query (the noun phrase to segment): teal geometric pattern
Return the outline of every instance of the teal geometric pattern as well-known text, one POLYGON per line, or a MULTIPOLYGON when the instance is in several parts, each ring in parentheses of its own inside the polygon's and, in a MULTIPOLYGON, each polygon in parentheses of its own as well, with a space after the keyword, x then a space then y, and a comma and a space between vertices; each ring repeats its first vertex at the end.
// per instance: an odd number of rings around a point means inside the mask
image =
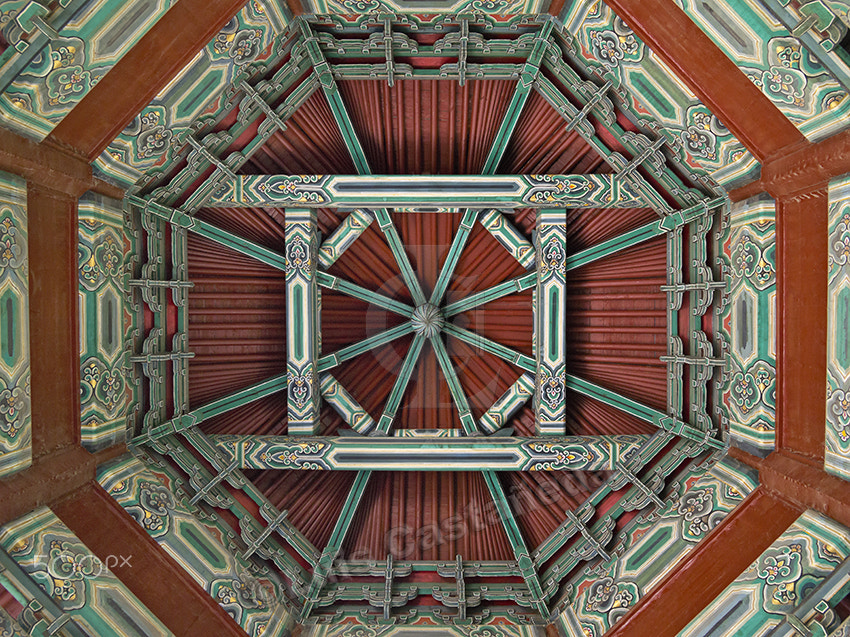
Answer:
POLYGON ((27 633, 9 613, 4 608, 0 607, 0 637, 26 637, 27 633))
POLYGON ((186 138, 208 124, 213 124, 227 106, 224 90, 248 64, 264 62, 273 52, 272 40, 285 28, 286 20, 276 2, 258 1, 252 0, 224 26, 215 37, 135 118, 107 148, 94 163, 95 172, 128 188, 144 174, 152 175, 188 142, 186 138))
MULTIPOLYGON (((79 628, 74 634, 99 635, 121 635, 129 637, 145 637, 168 636, 173 635, 119 580, 98 557, 93 555, 50 509, 41 507, 0 529, 0 545, 25 573, 25 581, 18 580, 11 569, 4 571, 4 575, 17 593, 29 599, 33 582, 41 588, 71 620, 79 628)), ((122 557, 130 560, 131 567, 144 568, 144 564, 133 564, 131 555, 122 557)))
POLYGON ((850 530, 819 513, 810 510, 806 512, 679 634, 683 637, 734 635, 765 635, 810 596, 816 587, 826 579, 850 554, 850 530))
POLYGON ((727 364, 723 400, 728 412, 730 434, 735 445, 757 455, 765 456, 773 450, 775 441, 776 369, 776 260, 775 203, 768 195, 733 204, 731 211, 731 229, 724 242, 723 253, 730 276, 730 291, 722 318, 723 333, 728 342, 727 364))
POLYGON ((825 470, 850 481, 850 178, 846 176, 829 184, 829 235, 828 262, 829 266, 827 343, 828 347, 827 368, 827 408, 825 470))
POLYGON ((581 53, 592 69, 627 98, 633 112, 644 113, 643 119, 653 127, 660 123, 667 139, 678 151, 688 166, 696 173, 708 173, 719 183, 728 188, 734 183, 756 177, 758 173, 758 162, 726 128, 607 5, 597 0, 568 0, 560 15, 566 30, 575 37, 581 53))
POLYGON ((718 46, 809 139, 819 140, 849 125, 850 100, 845 89, 835 80, 815 56, 829 55, 822 49, 811 51, 771 14, 764 4, 755 0, 713 0, 709 3, 699 0, 674 0, 718 46))
POLYGON ((211 522, 203 510, 191 505, 180 481, 172 474, 130 456, 125 456, 98 469, 98 481, 109 493, 156 541, 172 557, 218 602, 251 637, 287 635, 294 622, 287 608, 287 587, 274 571, 260 565, 256 558, 247 559, 236 553, 236 547, 222 525, 211 522))
POLYGON ((79 202, 79 232, 78 255, 80 332, 81 357, 80 361, 81 421, 82 445, 92 452, 114 445, 124 439, 130 388, 125 380, 124 363, 125 332, 130 328, 129 315, 126 311, 124 300, 126 255, 123 234, 123 202, 87 192, 79 202))
POLYGON ((25 468, 31 464, 30 360, 29 349, 28 262, 26 195, 26 182, 19 177, 0 172, 0 478, 25 468))
POLYGON ((451 623, 451 617, 443 616, 439 608, 414 607, 404 614, 405 626, 367 624, 354 613, 343 614, 331 624, 320 623, 301 633, 307 637, 430 637, 438 635, 442 637, 535 637, 540 635, 539 628, 529 625, 514 624, 518 618, 509 614, 502 615, 496 611, 488 611, 480 621, 469 620, 467 625, 451 623))
POLYGON ((678 563, 758 485, 756 472, 726 457, 707 473, 700 469, 692 470, 682 483, 684 493, 678 498, 669 499, 665 507, 631 529, 622 554, 601 568, 601 573, 586 576, 575 587, 576 593, 571 605, 559 618, 558 623, 566 630, 566 634, 600 637, 661 581, 678 563))
POLYGON ((55 3, 15 0, 3 3, 0 12, 0 30, 6 41, 12 43, 0 56, 0 90, 5 91, 0 97, 0 122, 22 135, 42 140, 138 40, 147 32, 176 0, 147 0, 143 2, 123 2, 119 0, 79 0, 74 3, 78 8, 72 19, 42 48, 28 43, 41 30, 28 18, 34 9, 43 21, 52 24, 55 18, 71 0, 55 3), (32 60, 16 77, 7 77, 6 71, 22 58, 32 60))
POLYGON ((305 11, 316 13, 345 14, 360 14, 373 12, 388 13, 411 13, 422 14, 445 13, 483 13, 497 15, 533 14, 544 10, 542 0, 343 0, 304 0, 305 11))

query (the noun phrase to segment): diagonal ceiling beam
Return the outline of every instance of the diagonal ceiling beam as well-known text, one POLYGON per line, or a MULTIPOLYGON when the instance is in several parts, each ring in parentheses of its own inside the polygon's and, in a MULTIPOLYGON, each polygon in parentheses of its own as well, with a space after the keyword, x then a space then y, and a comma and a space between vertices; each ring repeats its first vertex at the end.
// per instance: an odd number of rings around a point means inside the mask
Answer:
POLYGON ((179 209, 172 208, 132 195, 124 200, 148 213, 167 221, 176 227, 183 228, 228 247, 247 256, 254 258, 281 271, 286 271, 285 256, 221 229, 214 225, 191 216, 179 209))
POLYGON ((449 283, 478 215, 478 211, 474 210, 467 210, 463 216, 453 239, 452 244, 440 272, 429 302, 432 306, 439 307, 442 301, 449 283))
POLYGON ((479 334, 454 325, 450 323, 443 324, 443 331, 475 347, 479 348, 516 365, 522 369, 536 374, 536 363, 534 359, 508 347, 500 344, 479 334))
POLYGON ((744 145, 761 161, 790 145, 806 143, 806 139, 782 113, 675 3, 669 0, 606 0, 608 4, 631 28, 676 74, 744 145))
POLYGON ((447 318, 480 306, 505 296, 522 292, 533 288, 537 281, 537 273, 533 272, 501 283, 480 292, 475 293, 448 305, 443 310, 443 314, 447 318))
POLYGON ((702 442, 707 446, 717 449, 722 449, 726 445, 721 441, 710 437, 712 432, 702 431, 690 426, 683 422, 658 410, 623 396, 615 392, 568 374, 566 378, 566 388, 575 391, 616 408, 667 431, 692 440, 702 442))
POLYGON ((413 313, 414 308, 405 303, 390 298, 361 286, 327 273, 318 271, 317 278, 319 285, 327 289, 333 290, 383 308, 410 319, 413 313))
POLYGON ((318 362, 318 369, 320 372, 329 370, 337 366, 346 361, 356 357, 370 350, 390 342, 413 332, 413 327, 410 322, 402 324, 379 333, 320 358, 318 362))
POLYGON ((404 360, 395 383, 389 395, 375 433, 385 435, 389 432, 410 380, 426 338, 421 334, 416 334, 404 360))
POLYGON ((534 608, 547 622, 549 618, 549 610, 546 604, 544 592, 537 572, 510 506, 503 487, 496 473, 492 471, 483 471, 482 473, 492 496, 502 523, 518 564, 522 576, 528 586, 534 608))
POLYGON ((66 147, 72 148, 92 162, 107 146, 168 83, 221 29, 245 5, 245 0, 179 0, 151 28, 112 68, 56 127, 47 139, 66 147))
POLYGON ((133 439, 130 444, 135 445, 147 444, 168 435, 186 430, 199 424, 211 418, 228 412, 270 395, 286 389, 287 385, 287 374, 281 374, 211 402, 158 426, 149 429, 133 439))
POLYGON ((630 231, 574 254, 567 256, 565 268, 569 271, 607 257, 661 235, 666 234, 686 224, 709 214, 720 205, 724 204, 728 200, 724 197, 714 199, 704 202, 685 210, 679 211, 630 231))
POLYGON ((480 434, 465 394, 442 339, 442 335, 438 333, 430 337, 431 343, 455 404, 464 432, 468 435, 480 434))
POLYGON ((626 458, 638 451, 651 436, 643 435, 512 437, 502 436, 462 436, 449 438, 436 436, 316 436, 306 440, 302 437, 246 434, 242 435, 213 435, 208 437, 227 459, 243 469, 294 470, 299 469, 401 471, 469 471, 490 470, 499 471, 608 470, 617 469, 626 458))
POLYGON ((327 546, 325 548, 319 561, 315 566, 312 580, 309 585, 301 615, 302 622, 308 617, 319 600, 320 595, 329 575, 332 571, 333 563, 342 545, 353 520, 359 503, 365 491, 372 471, 358 471, 354 481, 333 530, 327 546))
MULTIPOLYGON (((466 175, 242 175, 226 180, 208 203, 208 207, 331 207, 383 207, 406 208, 444 206, 474 208, 632 208, 645 206, 646 202, 620 176, 608 174, 550 175, 506 175, 488 176, 466 175)), ((382 229, 391 225, 387 210, 376 210, 376 216, 382 229)))

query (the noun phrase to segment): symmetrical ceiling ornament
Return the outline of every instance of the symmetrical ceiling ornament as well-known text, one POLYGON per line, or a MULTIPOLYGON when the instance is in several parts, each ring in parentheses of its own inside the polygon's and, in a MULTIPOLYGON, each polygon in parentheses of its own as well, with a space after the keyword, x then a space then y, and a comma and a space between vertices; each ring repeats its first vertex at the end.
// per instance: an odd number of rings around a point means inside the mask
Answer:
POLYGON ((467 622, 471 607, 507 601, 532 612, 514 619, 531 622, 548 619, 569 596, 579 566, 611 558, 618 518, 628 511, 655 510, 680 489, 672 475, 723 446, 717 407, 722 378, 714 378, 723 345, 715 330, 724 278, 717 251, 726 199, 708 177, 694 172, 682 143, 635 126, 628 100, 584 68, 570 35, 548 16, 373 16, 302 16, 281 35, 269 60, 246 68, 232 84, 219 117, 195 125, 168 162, 143 178, 127 201, 127 224, 135 231, 132 298, 138 330, 131 344, 137 396, 146 398, 132 429, 132 445, 170 457, 187 475, 196 492, 191 503, 228 510, 240 520, 240 542, 278 567, 292 586, 290 603, 303 620, 320 621, 365 605, 381 609, 381 620, 408 621, 397 609, 423 594, 452 609, 452 621, 467 622), (378 578, 356 589, 327 582, 340 574, 339 555, 374 471, 480 471, 515 560, 504 563, 418 565, 457 578, 451 592, 437 586, 394 596, 393 579, 404 575, 407 566, 364 565, 358 576, 378 578), (190 410, 186 365, 190 358, 186 304, 190 273, 186 269, 187 233, 194 233, 285 273, 287 372, 190 410), (664 411, 567 371, 567 277, 584 267, 663 236, 666 240, 666 338, 667 404, 664 411), (419 79, 440 79, 459 83, 497 79, 517 81, 478 175, 374 175, 337 81, 372 80, 394 85, 419 79), (611 172, 596 174, 497 174, 525 104, 535 90, 606 161, 611 172), (357 174, 245 175, 250 157, 287 129, 287 119, 320 90, 357 174), (242 469, 347 469, 357 471, 326 545, 319 550, 267 499, 242 469), (613 470, 607 482, 566 518, 540 547, 528 546, 498 470, 520 472, 539 470, 613 470), (423 431, 395 427, 411 377, 421 357, 433 350, 462 427, 423 431), (412 338, 380 415, 375 419, 331 371, 358 356, 402 338, 412 338), (376 221, 413 303, 370 289, 327 271, 376 221), (528 273, 450 300, 445 295, 474 227, 479 223, 528 273), (459 315, 507 296, 533 291, 533 357, 458 324, 459 315), (517 380, 477 420, 446 344, 454 338, 516 367, 517 380), (387 311, 401 322, 325 354, 320 327, 322 288, 387 311), (426 212, 462 215, 431 291, 414 266, 396 224, 400 216, 426 212), (287 389, 287 435, 207 435, 201 426, 205 421, 287 389), (654 435, 567 436, 569 396, 585 396, 658 428, 654 435), (636 208, 652 208, 658 218, 571 253, 567 241, 567 212, 583 208, 614 216, 636 208), (198 212, 216 207, 269 209, 283 217, 285 248, 281 253, 250 239, 234 225, 226 228, 200 218, 198 212), (352 430, 336 436, 322 435, 321 400, 332 406, 352 430), (512 417, 531 399, 534 410, 534 436, 513 436, 512 417), (317 208, 345 210, 342 222, 324 238, 318 231, 317 208), (534 237, 530 240, 511 219, 520 207, 535 213, 534 237), (232 493, 242 491, 258 506, 264 527, 232 493), (463 578, 488 576, 501 584, 477 588, 463 578), (175 322, 168 317, 168 294, 177 310, 175 322))

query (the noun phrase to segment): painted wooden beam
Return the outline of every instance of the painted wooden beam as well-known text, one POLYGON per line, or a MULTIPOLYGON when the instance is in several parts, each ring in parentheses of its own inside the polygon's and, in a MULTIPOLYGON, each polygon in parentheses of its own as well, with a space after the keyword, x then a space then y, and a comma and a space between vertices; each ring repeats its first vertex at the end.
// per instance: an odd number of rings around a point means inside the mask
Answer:
POLYGON ((449 250, 428 303, 436 307, 440 306, 451 278, 468 239, 470 233, 478 216, 478 210, 467 210, 464 214, 456 231, 449 250))
POLYGON ((155 441, 168 435, 181 432, 191 428, 215 416, 223 414, 250 403, 278 392, 286 390, 287 386, 287 374, 282 374, 203 405, 144 432, 131 441, 131 445, 140 445, 155 441))
POLYGON ((367 486, 372 472, 368 470, 358 471, 354 481, 326 546, 323 551, 320 559, 314 568, 312 580, 308 587, 305 601, 301 615, 301 622, 307 619, 315 606, 320 600, 321 593, 333 568, 333 563, 342 545, 353 520, 359 503, 367 486))
POLYGON ((127 563, 109 567, 122 583, 158 618, 176 635, 217 635, 237 637, 245 633, 228 613, 211 597, 173 557, 159 547, 154 539, 96 482, 92 482, 50 508, 103 564, 112 564, 114 556, 129 556, 127 563), (169 583, 168 595, 164 595, 162 589, 164 581, 169 583))
POLYGON ((535 262, 535 250, 531 242, 520 233, 506 215, 498 210, 491 209, 481 213, 479 219, 482 224, 496 240, 502 246, 526 269, 533 269, 535 262))
POLYGON ((320 387, 322 396, 343 418, 350 427, 361 434, 367 434, 376 426, 373 419, 349 392, 329 373, 323 371, 320 375, 320 387))
POLYGON ((359 342, 343 348, 320 358, 318 362, 318 371, 322 372, 333 368, 348 360, 356 357, 370 350, 390 342, 413 332, 413 328, 412 323, 408 322, 367 338, 359 342))
POLYGON ((413 299, 417 306, 425 304, 426 300, 419 281, 413 269, 402 241, 389 212, 382 207, 374 211, 380 228, 384 235, 400 269, 401 275, 411 293, 413 299))
POLYGON ((535 566, 518 525, 511 509, 503 487, 497 474, 493 471, 484 471, 483 476, 493 499, 518 565, 520 572, 528 587, 533 608, 538 612, 543 619, 548 621, 549 615, 549 610, 546 603, 546 595, 543 589, 535 566))
POLYGON ((268 435, 212 435, 208 438, 243 469, 302 469, 404 471, 461 471, 614 470, 625 455, 638 449, 650 437, 645 435, 519 437, 398 437, 346 436, 309 438, 268 435))
POLYGON ((504 175, 492 176, 444 175, 240 175, 226 183, 209 201, 209 207, 372 207, 413 207, 437 205, 472 208, 524 208, 528 207, 551 208, 631 208, 645 206, 645 201, 615 174, 588 175, 504 175))
POLYGON ((431 343, 455 404, 461 424, 466 435, 475 435, 480 433, 477 427, 465 394, 440 334, 436 333, 430 337, 431 343))
POLYGON ((461 340, 477 348, 481 349, 516 365, 525 370, 536 374, 536 363, 534 359, 508 347, 500 344, 479 334, 454 325, 450 323, 446 323, 442 326, 444 332, 461 340))
POLYGON ((545 209, 538 211, 536 226, 537 282, 536 293, 538 306, 535 328, 536 342, 535 415, 535 430, 540 435, 564 435, 566 426, 565 365, 566 335, 566 211, 545 209))
POLYGON ((478 426, 486 433, 493 433, 505 426, 513 414, 533 396, 535 384, 535 379, 533 375, 527 372, 521 376, 506 391, 482 416, 478 422, 478 426))
POLYGON ((287 209, 284 222, 286 257, 287 377, 288 395, 288 432, 293 435, 313 435, 318 431, 320 398, 318 357, 319 353, 319 316, 318 286, 316 278, 317 264, 318 234, 315 209, 287 209))
POLYGON ((172 208, 132 195, 125 198, 129 203, 151 214, 168 221, 173 226, 184 228, 199 235, 212 240, 282 271, 286 271, 286 261, 285 256, 223 230, 214 225, 191 216, 179 209, 172 208))
POLYGON ((367 210, 358 209, 351 212, 346 218, 323 242, 319 251, 319 266, 325 270, 331 267, 337 260, 371 224, 374 220, 374 214, 367 210))
POLYGON ((781 112, 675 3, 668 0, 609 0, 608 4, 615 12, 676 74, 694 93, 751 152, 757 159, 762 160, 793 144, 806 144, 805 138, 781 112))
POLYGON ((572 270, 609 256, 653 238, 670 232, 686 224, 710 214, 718 207, 724 204, 728 200, 724 197, 713 199, 674 213, 586 249, 568 256, 566 260, 566 270, 572 270))
POLYGON ((639 600, 617 624, 607 633, 607 637, 657 637, 661 635, 676 635, 704 608, 708 600, 714 599, 758 558, 797 518, 802 511, 771 495, 763 487, 759 487, 731 513, 653 589, 639 600))
POLYGON ((537 273, 533 272, 504 282, 482 291, 472 294, 445 306, 442 314, 447 318, 480 306, 502 297, 531 289, 537 284, 537 273))
POLYGON ((566 378, 566 388, 578 392, 607 404, 667 431, 692 440, 701 442, 709 447, 720 449, 724 447, 724 443, 710 436, 713 432, 701 431, 673 417, 602 387, 568 374, 566 378))
POLYGON ((389 395, 375 433, 385 435, 389 433, 417 362, 425 340, 425 336, 417 332, 406 355, 393 387, 389 395))
POLYGON ((178 0, 112 68, 59 124, 47 138, 63 147, 75 149, 89 161, 95 160, 105 148, 168 83, 221 29, 245 5, 245 0, 178 0))
POLYGON ((381 307, 407 318, 411 318, 414 308, 407 304, 388 297, 325 272, 317 271, 317 280, 320 286, 364 301, 370 304, 381 307))

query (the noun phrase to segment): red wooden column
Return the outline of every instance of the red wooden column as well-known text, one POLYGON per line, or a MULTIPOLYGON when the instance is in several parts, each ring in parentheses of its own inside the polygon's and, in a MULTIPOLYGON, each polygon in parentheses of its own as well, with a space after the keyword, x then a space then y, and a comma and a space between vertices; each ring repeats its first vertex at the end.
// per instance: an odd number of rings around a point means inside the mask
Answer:
POLYGON ((777 447, 799 453, 822 463, 824 455, 826 415, 827 333, 828 292, 828 199, 826 189, 821 188, 793 197, 781 196, 777 198, 776 222, 777 242, 777 402, 776 409, 777 431, 777 447))
POLYGON ((218 603, 192 579, 190 575, 150 537, 138 523, 96 482, 89 482, 64 500, 52 505, 52 510, 102 562, 109 565, 110 569, 133 594, 177 636, 219 637, 245 637, 245 633, 218 603))
POLYGON ((736 578, 795 521, 802 510, 781 501, 760 486, 718 526, 655 588, 645 596, 607 633, 605 637, 659 637, 677 634, 736 578))

